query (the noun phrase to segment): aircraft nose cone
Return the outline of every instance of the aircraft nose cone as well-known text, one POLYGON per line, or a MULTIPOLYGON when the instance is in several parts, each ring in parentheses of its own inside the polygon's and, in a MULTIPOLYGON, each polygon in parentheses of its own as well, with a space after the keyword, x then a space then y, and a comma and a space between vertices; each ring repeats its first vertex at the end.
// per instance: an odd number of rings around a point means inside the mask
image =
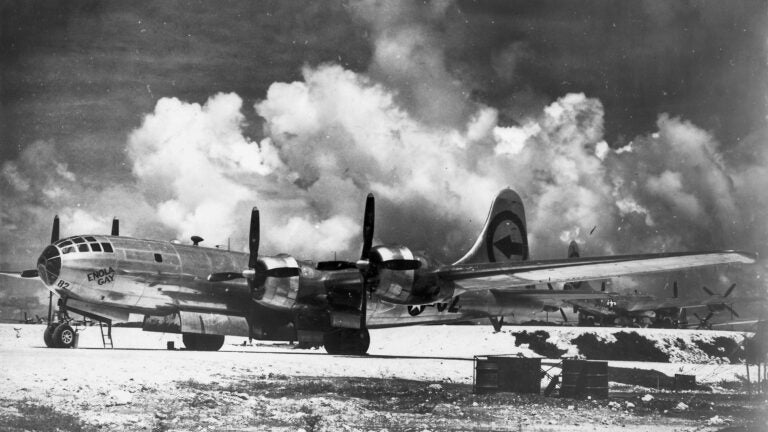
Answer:
POLYGON ((45 284, 51 286, 58 279, 61 269, 61 256, 58 249, 54 246, 50 245, 41 254, 37 262, 37 266, 40 278, 42 279, 45 284))

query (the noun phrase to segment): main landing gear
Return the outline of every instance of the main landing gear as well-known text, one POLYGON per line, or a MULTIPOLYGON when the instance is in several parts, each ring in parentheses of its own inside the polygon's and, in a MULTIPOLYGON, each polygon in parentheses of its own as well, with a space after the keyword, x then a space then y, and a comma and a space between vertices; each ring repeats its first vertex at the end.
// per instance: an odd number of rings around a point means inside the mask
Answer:
POLYGON ((183 343, 187 350, 202 351, 218 351, 223 346, 225 337, 224 335, 200 334, 184 333, 182 337, 183 343))
POLYGON ((355 355, 364 355, 368 350, 370 343, 370 337, 367 329, 357 330, 358 329, 339 328, 325 333, 323 340, 326 351, 330 354, 355 355))

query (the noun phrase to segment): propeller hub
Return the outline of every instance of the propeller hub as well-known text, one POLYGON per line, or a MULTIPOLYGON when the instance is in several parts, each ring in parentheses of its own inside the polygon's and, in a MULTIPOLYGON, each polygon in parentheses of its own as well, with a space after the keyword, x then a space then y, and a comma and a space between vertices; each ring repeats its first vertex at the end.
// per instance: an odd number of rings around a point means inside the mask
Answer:
POLYGON ((44 249, 44 250, 38 259, 37 264, 39 275, 43 282, 48 286, 52 286, 59 276, 61 271, 61 256, 59 250, 54 245, 50 245, 44 249))

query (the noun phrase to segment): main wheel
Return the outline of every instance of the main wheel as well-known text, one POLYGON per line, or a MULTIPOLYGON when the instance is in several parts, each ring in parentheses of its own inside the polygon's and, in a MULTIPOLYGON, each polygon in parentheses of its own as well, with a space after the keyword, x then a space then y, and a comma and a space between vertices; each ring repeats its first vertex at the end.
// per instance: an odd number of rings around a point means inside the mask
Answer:
POLYGON ((341 344, 342 338, 341 334, 343 330, 333 330, 325 333, 323 337, 323 344, 326 351, 329 354, 335 355, 336 354, 341 354, 341 344))
POLYGON ((72 327, 67 324, 63 323, 57 326, 53 332, 52 337, 52 342, 54 347, 59 348, 70 348, 74 346, 75 332, 72 327))
POLYGON ((217 351, 222 347, 225 339, 224 335, 216 335, 198 334, 184 333, 182 337, 184 345, 188 350, 209 351, 217 351))
POLYGON ((366 354, 370 344, 370 337, 367 329, 360 330, 348 329, 339 329, 325 333, 324 344, 326 351, 330 354, 361 355, 366 354))
POLYGON ((47 325, 43 335, 44 340, 45 344, 48 348, 52 348, 56 346, 54 344, 53 341, 53 333, 56 327, 56 325, 47 325))

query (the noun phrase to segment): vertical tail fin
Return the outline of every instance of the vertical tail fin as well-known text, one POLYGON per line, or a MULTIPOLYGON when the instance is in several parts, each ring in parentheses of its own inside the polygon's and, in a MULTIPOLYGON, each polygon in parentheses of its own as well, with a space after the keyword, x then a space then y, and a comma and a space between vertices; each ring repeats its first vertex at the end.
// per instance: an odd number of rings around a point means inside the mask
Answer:
POLYGON ((497 196, 492 205, 486 222, 479 236, 474 245, 466 255, 455 264, 467 264, 474 263, 523 261, 529 259, 529 253, 527 235, 527 228, 523 203, 519 195, 511 189, 504 189, 497 196))

